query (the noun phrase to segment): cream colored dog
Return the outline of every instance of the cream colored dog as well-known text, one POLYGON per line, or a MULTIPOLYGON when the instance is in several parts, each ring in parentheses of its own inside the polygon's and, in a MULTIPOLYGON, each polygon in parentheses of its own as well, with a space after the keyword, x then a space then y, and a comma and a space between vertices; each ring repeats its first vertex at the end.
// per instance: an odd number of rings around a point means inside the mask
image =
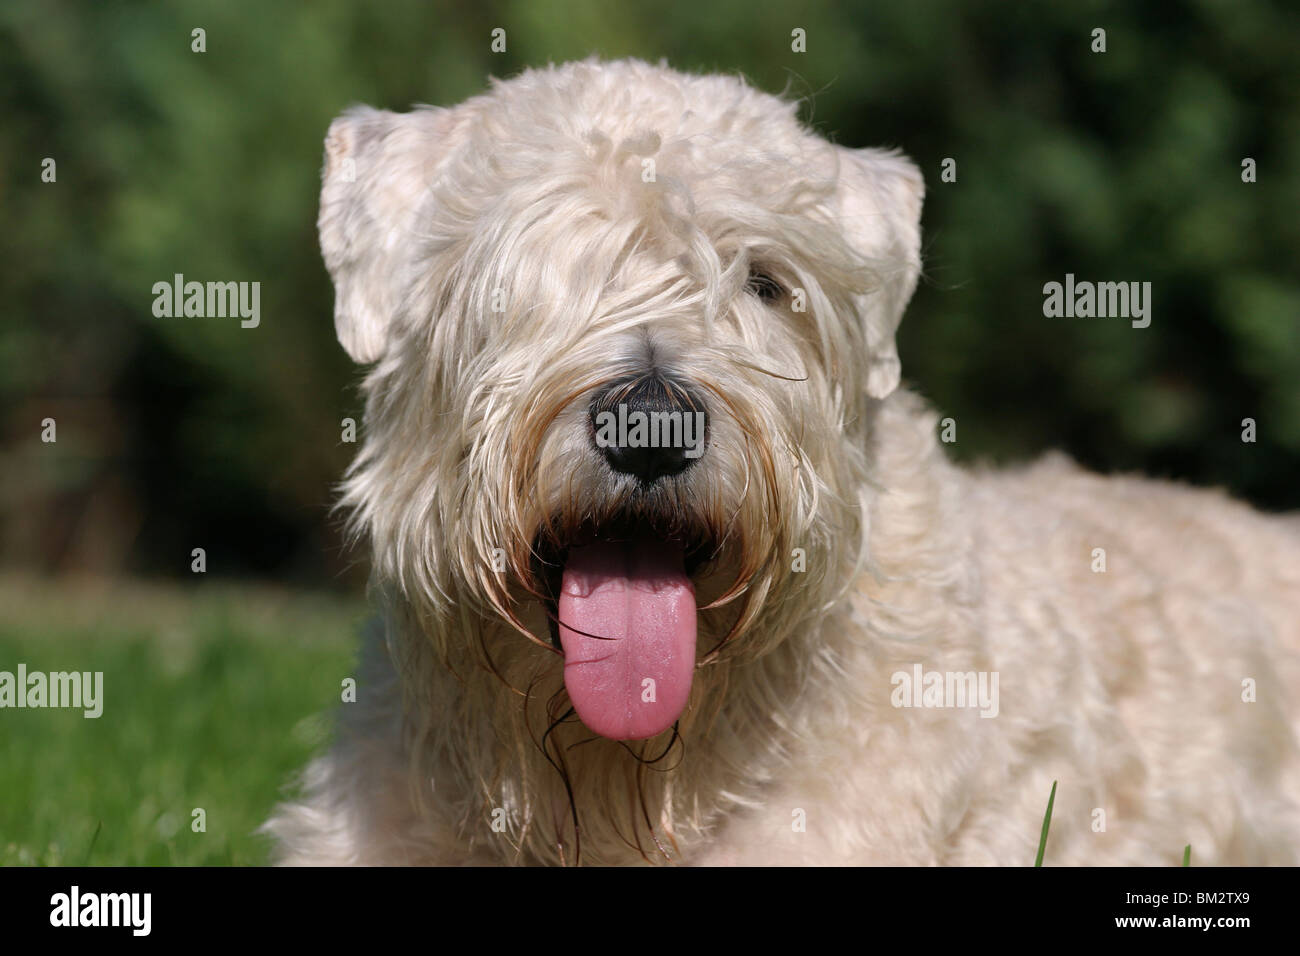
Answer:
POLYGON ((324 257, 335 282, 337 335, 353 359, 369 365, 365 442, 347 478, 344 502, 374 551, 374 588, 384 614, 363 647, 356 702, 342 704, 336 744, 306 770, 301 798, 281 807, 267 826, 285 863, 759 863, 1030 864, 1052 782, 1059 781, 1047 863, 1175 865, 1190 842, 1196 863, 1296 863, 1300 839, 1297 697, 1300 686, 1300 534, 1218 494, 1140 480, 1096 478, 1056 456, 1021 471, 969 474, 944 460, 932 411, 901 387, 893 334, 918 277, 922 176, 898 153, 833 146, 798 124, 794 106, 724 76, 690 76, 641 62, 587 62, 526 72, 457 107, 397 114, 356 107, 330 127, 319 224, 324 257))

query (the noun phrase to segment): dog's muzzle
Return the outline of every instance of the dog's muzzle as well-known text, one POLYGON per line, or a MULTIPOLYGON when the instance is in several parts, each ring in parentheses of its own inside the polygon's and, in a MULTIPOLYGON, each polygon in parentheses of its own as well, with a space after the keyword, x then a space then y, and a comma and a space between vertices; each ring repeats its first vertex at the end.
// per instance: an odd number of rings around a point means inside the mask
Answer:
POLYGON ((607 463, 625 496, 622 509, 613 515, 583 515, 575 527, 552 521, 534 542, 535 572, 544 586, 553 638, 564 654, 565 685, 575 710, 588 729, 613 740, 647 739, 672 728, 688 702, 696 660, 697 612, 693 572, 716 551, 715 536, 691 515, 669 504, 662 492, 692 466, 704 455, 708 441, 708 418, 702 397, 692 388, 658 369, 618 380, 600 390, 589 403, 589 440, 607 463))

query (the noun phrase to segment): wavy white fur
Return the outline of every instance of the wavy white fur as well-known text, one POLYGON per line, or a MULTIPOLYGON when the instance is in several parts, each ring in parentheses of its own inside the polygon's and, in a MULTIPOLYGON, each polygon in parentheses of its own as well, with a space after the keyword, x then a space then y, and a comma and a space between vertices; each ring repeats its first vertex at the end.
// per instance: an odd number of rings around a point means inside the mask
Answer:
POLYGON ((396 114, 356 107, 330 127, 320 220, 322 250, 336 285, 338 338, 368 372, 365 442, 347 477, 343 502, 374 552, 374 592, 383 612, 363 645, 356 702, 341 705, 337 740, 267 825, 284 863, 741 863, 1028 864, 1052 781, 1060 781, 1047 857, 1055 864, 1175 864, 1189 842, 1199 863, 1296 863, 1300 837, 1296 691, 1300 688, 1300 535, 1218 494, 1129 478, 1095 478, 1056 456, 1015 472, 962 472, 943 458, 934 414, 900 384, 894 332, 918 276, 921 175, 898 153, 833 146, 797 123, 794 106, 726 76, 691 76, 638 62, 588 62, 528 71, 457 107, 396 114), (595 737, 567 712, 561 668, 529 570, 535 539, 638 507, 708 527, 719 550, 699 579, 699 665, 678 734, 626 744, 595 737), (593 392, 649 363, 699 387, 710 406, 710 443, 699 465, 646 491, 611 474, 583 428, 593 392), (891 676, 919 664, 928 672, 998 672, 1000 712, 893 707, 891 676), (788 292, 769 303, 745 291, 751 268, 761 268, 788 292), (1106 549, 1107 571, 1094 572, 1093 548, 1106 549))

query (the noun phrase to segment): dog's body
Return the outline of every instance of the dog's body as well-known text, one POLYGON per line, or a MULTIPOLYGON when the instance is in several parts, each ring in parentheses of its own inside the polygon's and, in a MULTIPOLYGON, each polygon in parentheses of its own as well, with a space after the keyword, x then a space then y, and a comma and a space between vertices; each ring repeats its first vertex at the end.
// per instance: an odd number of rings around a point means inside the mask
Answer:
POLYGON ((1212 492, 1085 474, 1057 456, 1011 473, 962 472, 944 459, 933 413, 899 385, 893 334, 919 269, 920 176, 901 156, 833 147, 798 126, 791 106, 725 77, 690 77, 640 63, 586 63, 527 73, 454 110, 345 114, 331 130, 321 212, 322 245, 338 290, 338 334, 354 358, 369 363, 366 443, 349 476, 345 501, 375 548, 375 584, 385 612, 363 647, 357 702, 343 705, 336 745, 307 770, 302 800, 282 807, 268 826, 286 863, 1030 863, 1052 781, 1058 781, 1048 863, 1175 864, 1189 842, 1199 863, 1296 863, 1299 847, 1300 533, 1212 492), (702 416, 708 435, 699 457, 601 444, 598 413, 621 406, 702 416), (982 709, 908 689, 910 676, 989 677, 995 695, 982 709))

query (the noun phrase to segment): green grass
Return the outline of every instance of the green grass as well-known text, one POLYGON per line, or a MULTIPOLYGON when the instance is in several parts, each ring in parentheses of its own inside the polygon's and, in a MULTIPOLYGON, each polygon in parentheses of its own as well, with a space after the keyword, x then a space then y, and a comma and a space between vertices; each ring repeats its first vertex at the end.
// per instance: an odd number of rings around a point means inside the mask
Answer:
MULTIPOLYGON (((1034 867, 1042 867, 1049 832, 1057 786, 1057 781, 1053 781, 1042 825, 1036 858, 1034 867)), ((1184 850, 1182 862, 1182 867, 1190 867, 1191 845, 1187 844, 1184 850)))
POLYGON ((139 584, 51 583, 0 577, 0 670, 13 672, 21 661, 32 671, 103 671, 103 715, 89 720, 78 710, 0 709, 0 863, 56 865, 236 865, 265 863, 267 842, 253 833, 291 778, 328 735, 328 711, 339 698, 341 680, 352 675, 356 638, 366 610, 360 601, 212 583, 188 588, 139 584), (191 829, 195 807, 206 812, 206 833, 191 829))
POLYGON ((1034 866, 1040 868, 1043 864, 1043 860, 1048 837, 1056 790, 1057 782, 1053 782, 1041 830, 1040 839, 1034 866))

